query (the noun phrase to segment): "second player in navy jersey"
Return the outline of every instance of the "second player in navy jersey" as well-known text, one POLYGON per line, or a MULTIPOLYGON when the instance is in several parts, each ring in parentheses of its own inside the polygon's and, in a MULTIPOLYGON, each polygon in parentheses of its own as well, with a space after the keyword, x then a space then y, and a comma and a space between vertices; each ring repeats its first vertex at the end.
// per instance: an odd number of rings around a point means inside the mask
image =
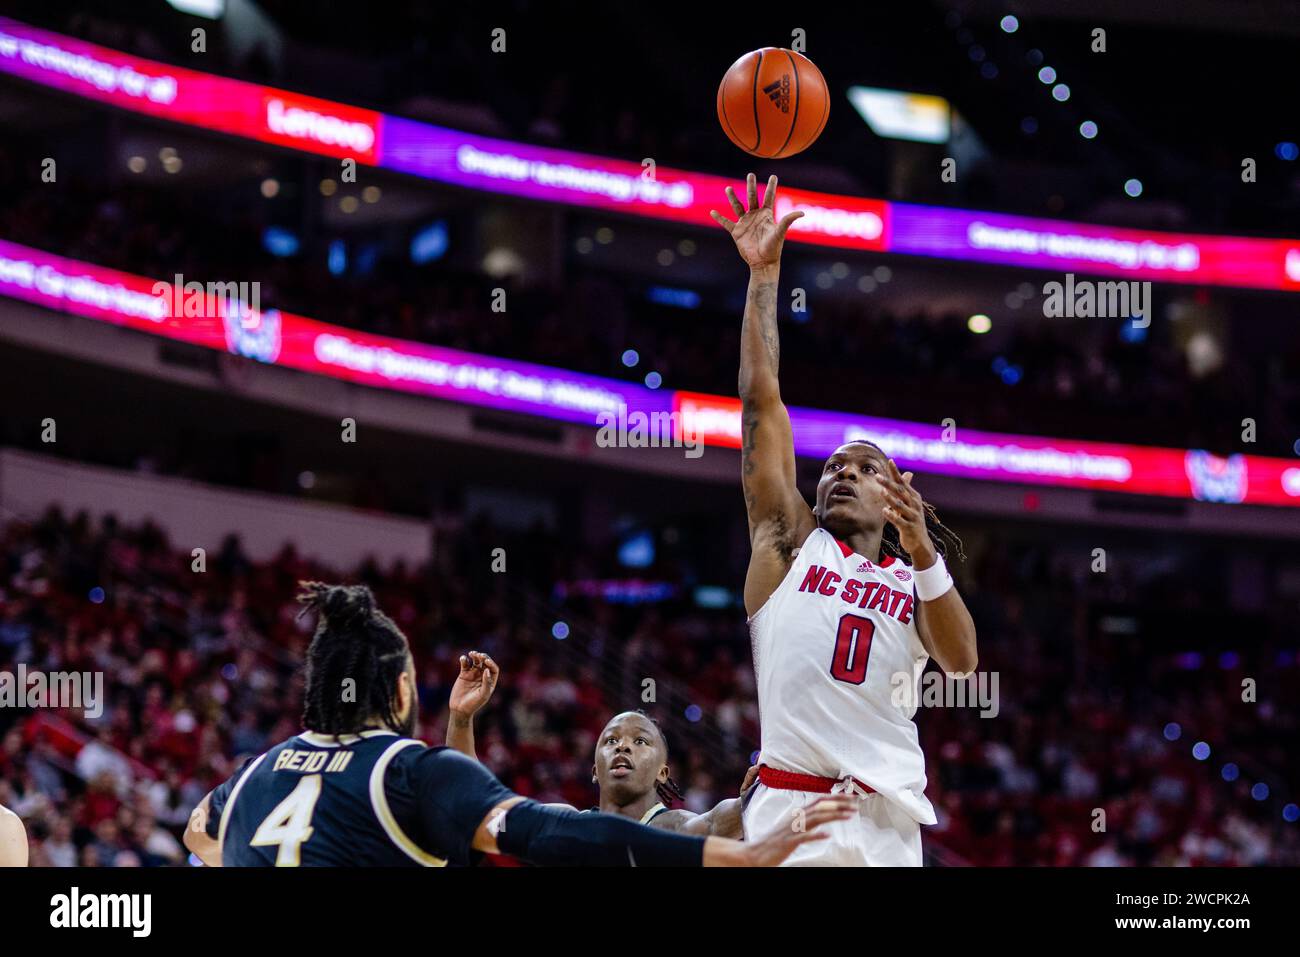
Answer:
MULTIPOLYGON (((591 810, 614 814, 665 830, 688 834, 743 837, 742 806, 757 780, 758 766, 751 767, 742 784, 739 797, 724 799, 702 814, 670 806, 682 797, 669 771, 669 750, 665 734, 655 720, 640 710, 616 714, 607 722, 597 738, 592 767, 592 782, 598 787, 598 807, 591 810)), ((488 703, 500 677, 499 665, 487 655, 473 650, 460 658, 460 673, 452 689, 446 744, 476 760, 473 725, 474 715, 488 703)))

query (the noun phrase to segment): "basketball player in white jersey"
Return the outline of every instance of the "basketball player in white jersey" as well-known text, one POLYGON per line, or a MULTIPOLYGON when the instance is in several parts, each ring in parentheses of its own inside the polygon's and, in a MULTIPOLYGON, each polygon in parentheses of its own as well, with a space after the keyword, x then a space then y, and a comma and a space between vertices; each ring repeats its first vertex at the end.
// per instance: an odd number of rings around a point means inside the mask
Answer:
POLYGON ((0 804, 0 867, 26 867, 28 863, 28 844, 24 826, 20 817, 0 804))
MULTIPOLYGON (((920 825, 936 823, 927 797, 924 758, 913 721, 921 671, 931 656, 945 672, 967 675, 977 667, 975 626, 945 567, 943 552, 958 543, 893 462, 873 443, 858 441, 839 447, 826 461, 811 510, 797 488, 792 428, 778 385, 779 348, 776 309, 781 248, 787 230, 800 211, 775 220, 776 176, 771 177, 760 206, 754 175, 748 175, 748 210, 729 187, 726 192, 737 221, 711 213, 730 234, 751 271, 742 328, 739 391, 742 402, 742 478, 752 550, 744 591, 754 650, 761 720, 760 784, 743 814, 747 838, 760 839, 797 808, 807 806, 825 792, 858 794, 860 814, 830 826, 830 839, 796 850, 786 865, 921 865, 920 825)), ((843 383, 849 408, 855 391, 870 387, 869 377, 843 383)))

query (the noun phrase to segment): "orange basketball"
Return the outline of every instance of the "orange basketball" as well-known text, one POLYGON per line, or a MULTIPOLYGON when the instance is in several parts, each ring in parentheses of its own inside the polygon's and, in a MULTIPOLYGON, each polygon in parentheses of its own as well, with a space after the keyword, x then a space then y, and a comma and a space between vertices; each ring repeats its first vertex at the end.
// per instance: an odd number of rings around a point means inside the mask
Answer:
POLYGON ((730 140, 741 149, 753 155, 769 159, 789 157, 802 152, 816 140, 825 126, 829 113, 829 92, 821 72, 809 59, 797 52, 781 48, 766 47, 743 55, 725 73, 717 93, 717 110, 720 123, 730 140))

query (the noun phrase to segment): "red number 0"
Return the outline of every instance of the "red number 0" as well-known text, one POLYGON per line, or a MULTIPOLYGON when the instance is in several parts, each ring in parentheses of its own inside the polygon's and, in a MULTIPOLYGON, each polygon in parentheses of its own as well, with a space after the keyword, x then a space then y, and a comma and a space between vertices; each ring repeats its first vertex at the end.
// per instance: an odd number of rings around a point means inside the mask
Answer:
POLYGON ((830 672, 835 679, 857 685, 864 683, 875 625, 871 619, 846 613, 840 620, 837 632, 836 641, 830 672))

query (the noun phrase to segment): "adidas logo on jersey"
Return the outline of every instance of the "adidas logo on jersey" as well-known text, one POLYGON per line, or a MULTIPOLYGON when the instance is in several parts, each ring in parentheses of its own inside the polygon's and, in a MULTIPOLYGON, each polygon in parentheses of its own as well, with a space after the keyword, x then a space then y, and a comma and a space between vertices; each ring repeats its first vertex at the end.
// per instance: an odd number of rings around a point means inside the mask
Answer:
POLYGON ((862 563, 856 570, 858 572, 868 572, 873 571, 875 566, 868 560, 862 563))
POLYGON ((784 74, 781 79, 765 86, 764 91, 769 97, 774 105, 778 107, 783 113, 788 113, 790 104, 790 74, 784 74))

